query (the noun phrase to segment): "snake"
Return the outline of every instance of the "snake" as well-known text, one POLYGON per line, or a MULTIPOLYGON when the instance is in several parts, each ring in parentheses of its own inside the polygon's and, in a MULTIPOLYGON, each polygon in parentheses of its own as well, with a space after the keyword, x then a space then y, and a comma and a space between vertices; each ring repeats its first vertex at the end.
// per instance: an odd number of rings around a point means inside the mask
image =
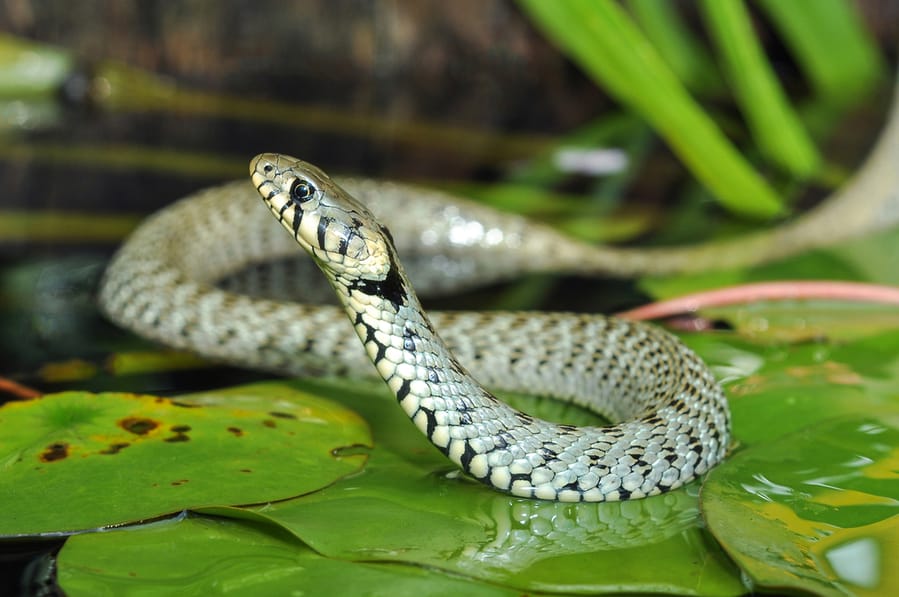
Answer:
MULTIPOLYGON (((464 312, 426 315, 401 264, 392 235, 353 193, 365 190, 365 184, 340 184, 315 166, 284 155, 262 154, 251 161, 252 184, 213 189, 163 210, 140 227, 113 258, 100 289, 100 303, 112 319, 150 337, 218 358, 292 374, 309 368, 362 375, 374 370, 386 383, 409 418, 446 457, 473 478, 514 496, 563 501, 613 501, 650 496, 678 488, 706 472, 723 458, 729 442, 730 424, 727 400, 708 367, 674 336, 655 326, 600 316, 564 313, 464 312), (343 308, 259 299, 218 289, 213 282, 234 267, 276 252, 281 237, 307 251, 333 288, 343 308), (548 396, 582 405, 614 422, 607 426, 576 426, 545 421, 514 409, 495 397, 485 386, 548 396), (270 226, 260 226, 256 202, 223 200, 228 196, 247 197, 254 190, 290 234, 273 234, 270 226), (438 335, 437 328, 450 339, 458 354, 438 335)), ((501 229, 484 213, 476 226, 462 225, 472 235, 519 248, 525 235, 543 235, 541 249, 551 255, 551 231, 510 218, 501 229)), ((427 210, 447 210, 445 202, 415 201, 418 211, 404 201, 382 201, 388 194, 381 189, 379 209, 401 213, 414 222, 429 222, 427 210)), ((454 205, 450 212, 459 216, 478 207, 454 205)))
MULTIPOLYGON (((446 287, 501 280, 529 271, 624 275, 725 267, 765 260, 892 225, 899 220, 899 112, 893 112, 876 147, 855 177, 816 209, 780 227, 707 248, 639 249, 596 247, 573 240, 548 227, 433 190, 370 179, 332 178, 311 164, 281 154, 261 154, 251 162, 251 183, 238 181, 202 190, 155 213, 136 229, 111 260, 98 289, 99 306, 112 321, 148 338, 219 361, 289 375, 381 376, 413 423, 439 451, 471 477, 514 496, 571 502, 639 499, 673 490, 706 473, 724 458, 731 436, 727 399, 706 363, 671 334, 655 326, 592 314, 545 312, 425 312, 399 257, 413 251, 422 266, 413 278, 417 286, 446 287), (296 255, 298 243, 323 273, 342 306, 311 304, 297 299, 262 297, 228 289, 223 280, 244 269, 296 255), (541 420, 504 404, 490 390, 524 392, 570 402, 595 412, 612 422, 606 426, 574 426, 541 420), (278 233, 276 220, 288 231, 278 233), (269 209, 259 209, 259 196, 269 209)), ((312 283, 304 277, 291 283, 291 292, 305 292, 312 283)))

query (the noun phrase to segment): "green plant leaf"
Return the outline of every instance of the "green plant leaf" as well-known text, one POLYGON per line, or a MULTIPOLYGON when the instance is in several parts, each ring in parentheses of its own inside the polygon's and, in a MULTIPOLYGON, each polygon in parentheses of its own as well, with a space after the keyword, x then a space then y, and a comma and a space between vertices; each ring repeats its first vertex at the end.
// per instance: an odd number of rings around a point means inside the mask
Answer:
POLYGON ((8 537, 74 532, 144 520, 203 505, 251 504, 287 498, 317 489, 361 468, 366 455, 334 455, 334 449, 370 443, 367 425, 357 415, 333 403, 277 385, 272 385, 195 398, 193 403, 150 396, 66 392, 27 402, 10 402, 0 407, 0 469, 4 475, 0 491, 0 535, 8 537))
POLYGON ((824 101, 840 106, 845 106, 863 97, 884 78, 887 70, 874 38, 867 30, 853 3, 842 0, 760 0, 759 5, 770 17, 792 50, 803 71, 807 74, 815 91, 824 101))
POLYGON ((725 207, 742 215, 767 218, 781 214, 782 208, 779 197, 742 157, 714 123, 689 95, 649 42, 621 8, 613 1, 573 0, 562 2, 543 2, 539 0, 519 0, 522 6, 544 33, 611 94, 637 112, 652 124, 702 183, 708 187, 725 207))
POLYGON ((511 590, 452 577, 435 571, 398 565, 359 564, 322 557, 279 529, 247 521, 223 520, 202 517, 98 534, 87 534, 70 538, 58 556, 58 582, 69 597, 106 595, 133 596, 170 594, 202 596, 216 594, 253 597, 261 595, 389 595, 397 597, 427 595, 515 596, 511 590))
POLYGON ((745 447, 769 442, 826 420, 862 412, 874 414, 889 413, 894 408, 899 384, 899 329, 878 336, 841 344, 821 342, 786 345, 781 344, 761 345, 726 335, 708 334, 684 336, 685 342, 705 358, 719 379, 723 380, 730 405, 732 417, 732 435, 736 444, 745 447))
MULTIPOLYGON (((418 564, 528 591, 597 592, 661 592, 679 594, 739 594, 744 589, 721 552, 706 543, 699 525, 695 484, 692 492, 680 491, 646 500, 600 504, 566 504, 514 498, 498 493, 463 476, 415 429, 380 384, 336 381, 304 381, 298 386, 320 395, 331 396, 364 415, 372 425, 376 443, 363 472, 308 496, 251 509, 219 508, 202 509, 204 513, 267 521, 285 527, 324 556, 359 561, 388 561, 418 564), (657 564, 648 569, 647 560, 657 564)), ((558 420, 574 423, 596 420, 553 401, 542 401, 558 420)))
POLYGON ((772 442, 760 444, 734 455, 727 464, 712 471, 703 490, 703 503, 710 530, 753 581, 762 587, 805 591, 818 595, 891 595, 899 592, 899 572, 893 564, 899 556, 899 428, 899 408, 890 414, 882 413, 877 418, 854 416, 825 422, 772 442))
POLYGON ((676 5, 667 0, 628 0, 627 4, 639 24, 665 61, 686 87, 699 91, 721 92, 723 84, 714 63, 702 45, 680 18, 676 5))
POLYGON ((820 158, 814 145, 801 122, 789 103, 764 55, 743 0, 704 0, 701 4, 707 24, 722 54, 728 77, 734 88, 737 100, 762 153, 777 165, 796 176, 803 178, 811 176, 819 166, 820 158))

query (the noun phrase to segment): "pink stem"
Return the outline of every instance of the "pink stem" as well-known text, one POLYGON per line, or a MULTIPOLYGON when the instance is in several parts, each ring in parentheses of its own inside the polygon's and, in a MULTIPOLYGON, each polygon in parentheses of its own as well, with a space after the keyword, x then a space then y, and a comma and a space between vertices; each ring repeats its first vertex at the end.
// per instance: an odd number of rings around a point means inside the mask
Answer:
POLYGON ((641 307, 618 313, 619 317, 636 320, 656 319, 699 310, 705 308, 762 301, 781 300, 834 300, 891 304, 899 305, 899 287, 849 282, 827 281, 783 281, 747 284, 691 294, 672 299, 651 303, 641 307))
POLYGON ((29 400, 38 398, 43 394, 36 390, 18 383, 10 379, 4 377, 0 377, 0 392, 7 393, 14 396, 18 399, 29 400))

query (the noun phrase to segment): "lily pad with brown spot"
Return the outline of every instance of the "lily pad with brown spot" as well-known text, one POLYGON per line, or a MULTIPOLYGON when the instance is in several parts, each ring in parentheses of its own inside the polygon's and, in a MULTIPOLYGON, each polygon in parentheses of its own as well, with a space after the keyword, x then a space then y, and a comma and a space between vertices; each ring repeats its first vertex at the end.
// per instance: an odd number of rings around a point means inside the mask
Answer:
POLYGON ((0 408, 0 536, 11 537, 69 533, 155 518, 193 507, 265 503, 312 492, 360 469, 368 456, 357 451, 344 455, 340 448, 372 444, 366 421, 345 407, 278 384, 269 384, 262 389, 242 388, 240 395, 205 395, 206 403, 193 404, 152 396, 66 392, 27 402, 10 402, 0 408))

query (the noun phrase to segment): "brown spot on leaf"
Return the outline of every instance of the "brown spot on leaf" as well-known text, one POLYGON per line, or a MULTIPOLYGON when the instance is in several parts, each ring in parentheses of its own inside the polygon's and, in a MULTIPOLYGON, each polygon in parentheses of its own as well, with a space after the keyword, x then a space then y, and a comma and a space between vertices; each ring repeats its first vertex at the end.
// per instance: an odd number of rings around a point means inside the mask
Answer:
POLYGON ((266 419, 262 421, 263 425, 270 428, 274 428, 278 426, 277 425, 275 421, 270 419, 266 419))
POLYGON ((252 473, 252 470, 250 469, 240 469, 240 472, 247 473, 252 473))
POLYGON ((39 459, 43 462, 52 462, 64 459, 68 456, 68 452, 69 444, 62 442, 56 442, 47 446, 44 451, 40 454, 39 459))
POLYGON ((191 440, 187 434, 192 428, 188 425, 175 425, 170 428, 174 435, 170 437, 164 439, 164 441, 169 443, 184 442, 191 440))
POLYGON ((228 431, 238 437, 242 436, 245 433, 240 428, 232 426, 233 427, 228 427, 227 430, 228 431))
POLYGON ((182 480, 178 480, 171 483, 172 486, 179 486, 187 483, 190 481, 187 479, 180 479, 182 480))
POLYGON ((151 419, 142 417, 127 417, 127 418, 120 420, 118 424, 125 430, 136 435, 145 435, 158 427, 159 423, 151 419))
POLYGON ((286 413, 277 411, 273 411, 268 413, 275 418, 290 419, 296 419, 297 417, 290 413, 286 413))
POLYGON ((100 450, 99 454, 109 455, 113 455, 130 446, 130 444, 126 442, 118 442, 110 444, 106 449, 100 450))

